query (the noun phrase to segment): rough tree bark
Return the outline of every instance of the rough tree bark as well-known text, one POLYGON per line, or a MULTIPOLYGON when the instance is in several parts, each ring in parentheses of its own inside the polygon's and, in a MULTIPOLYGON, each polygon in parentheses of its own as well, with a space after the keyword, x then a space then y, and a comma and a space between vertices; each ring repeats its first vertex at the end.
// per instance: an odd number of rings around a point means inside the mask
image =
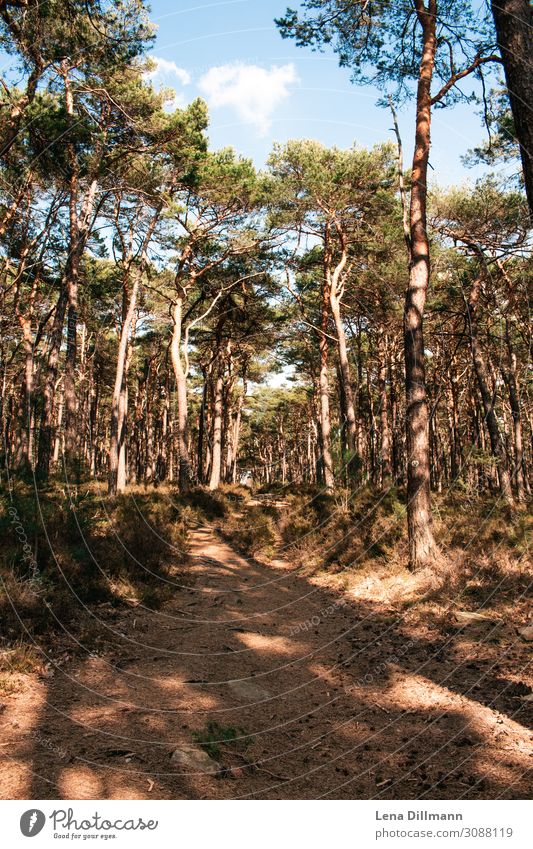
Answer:
POLYGON ((391 439, 388 410, 387 376, 389 372, 388 353, 388 347, 386 334, 381 328, 378 332, 377 347, 379 363, 378 380, 380 403, 381 460, 381 486, 384 491, 390 486, 392 474, 391 439))
POLYGON ((431 106, 431 85, 436 55, 436 1, 430 0, 427 11, 422 0, 416 0, 416 8, 423 35, 423 47, 417 91, 415 146, 412 165, 412 185, 409 216, 410 240, 410 265, 409 282, 405 298, 404 327, 406 403, 407 489, 407 510, 410 562, 411 569, 423 568, 433 563, 438 550, 433 536, 430 489, 429 415, 426 385, 423 322, 430 273, 429 241, 427 231, 427 178, 430 144, 431 106))
POLYGON ((171 344, 171 358, 176 381, 178 409, 178 441, 179 463, 179 483, 180 489, 185 490, 190 486, 191 476, 188 442, 188 414, 187 381, 186 373, 183 365, 180 351, 183 315, 183 298, 179 295, 171 310, 173 325, 173 330, 171 344))
POLYGON ((319 385, 320 401, 320 419, 323 477, 326 490, 333 490, 335 483, 331 447, 331 427, 329 398, 328 347, 328 337, 327 333, 330 304, 330 295, 328 281, 326 275, 323 280, 320 334, 319 341, 320 363, 319 385))
POLYGON ((38 456, 36 472, 39 479, 46 479, 49 475, 52 452, 55 394, 64 321, 68 299, 66 287, 63 281, 56 306, 50 335, 46 374, 44 383, 41 419, 39 437, 38 456))
POLYGON ((206 416, 208 393, 208 376, 211 366, 202 366, 203 383, 202 398, 199 414, 197 450, 197 473, 198 481, 201 485, 204 481, 204 443, 206 416))
POLYGON ((247 392, 247 387, 246 368, 243 368, 242 375, 242 380, 243 386, 242 391, 239 395, 233 433, 233 457, 232 480, 233 484, 237 483, 240 435, 241 429, 242 411, 247 392))
POLYGON ((211 472, 209 486, 209 490, 216 490, 220 484, 221 474, 222 446, 222 425, 223 403, 223 363, 221 358, 219 358, 217 377, 215 387, 213 423, 212 458, 211 472))
POLYGON ((126 483, 125 444, 125 432, 128 402, 127 380, 129 364, 130 333, 137 303, 138 293, 148 257, 148 247, 162 207, 160 205, 155 211, 143 240, 138 265, 135 270, 132 287, 128 297, 128 282, 134 257, 130 246, 125 261, 123 284, 122 324, 118 349, 111 412, 108 492, 111 496, 125 489, 126 483))
POLYGON ((332 259, 329 241, 329 227, 326 231, 325 252, 325 273, 327 277, 330 296, 330 305, 337 334, 340 370, 343 386, 346 414, 347 438, 349 452, 352 458, 356 451, 356 419, 354 401, 351 380, 351 372, 348 354, 344 325, 342 320, 340 304, 344 291, 344 286, 342 280, 348 258, 348 249, 346 240, 342 232, 341 226, 337 223, 337 228, 341 242, 341 256, 339 262, 332 269, 332 259))
POLYGON ((492 9, 497 35, 498 44, 502 57, 507 87, 517 138, 519 143, 527 198, 531 215, 533 216, 533 9, 528 0, 492 0, 492 9))
POLYGON ((501 437, 500 430, 494 407, 494 394, 491 390, 489 382, 489 376, 478 334, 478 307, 483 276, 479 274, 473 281, 467 305, 467 319, 474 370, 483 405, 484 415, 487 426, 492 453, 497 465, 499 487, 501 494, 505 500, 512 502, 513 498, 507 453, 501 437))
MULTIPOLYGON (((121 469, 123 473, 119 475, 120 459, 124 444, 127 401, 127 360, 130 331, 135 310, 140 282, 140 273, 135 275, 128 304, 124 311, 118 350, 111 410, 108 493, 114 495, 125 488, 125 468, 121 469)), ((127 293, 124 289, 125 304, 127 301, 127 293)))
POLYGON ((511 340, 508 320, 506 318, 506 341, 509 365, 508 370, 502 367, 502 374, 507 385, 513 425, 515 465, 513 477, 515 482, 518 502, 524 502, 526 495, 528 483, 525 471, 521 408, 517 377, 517 358, 511 340))

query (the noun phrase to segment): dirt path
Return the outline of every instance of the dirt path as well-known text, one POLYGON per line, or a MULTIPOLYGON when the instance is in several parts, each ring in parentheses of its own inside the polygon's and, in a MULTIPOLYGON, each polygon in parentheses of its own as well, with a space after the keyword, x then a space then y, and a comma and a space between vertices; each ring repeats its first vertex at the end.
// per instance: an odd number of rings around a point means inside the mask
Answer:
POLYGON ((451 627, 448 632, 385 608, 326 591, 303 578, 289 563, 277 562, 267 566, 245 560, 207 527, 192 531, 190 585, 176 587, 173 600, 156 613, 140 608, 118 612, 104 606, 98 609, 101 649, 89 657, 66 637, 61 651, 55 649, 49 674, 29 677, 20 692, 0 698, 2 798, 477 798, 529 796, 531 788, 532 735, 525 721, 532 707, 523 700, 515 671, 527 663, 528 647, 520 644, 513 629, 481 624, 482 633, 451 627), (196 734, 209 738, 219 763, 203 758, 196 734))

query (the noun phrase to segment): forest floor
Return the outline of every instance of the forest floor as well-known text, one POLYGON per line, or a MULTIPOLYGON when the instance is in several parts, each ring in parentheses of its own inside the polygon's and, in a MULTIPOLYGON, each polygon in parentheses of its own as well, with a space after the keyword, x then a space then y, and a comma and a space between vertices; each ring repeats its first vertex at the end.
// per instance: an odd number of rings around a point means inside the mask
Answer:
POLYGON ((191 530, 186 585, 177 580, 172 597, 156 613, 141 605, 118 610, 105 603, 93 609, 106 635, 89 655, 65 633, 49 642, 48 663, 37 672, 22 674, 12 692, 0 692, 0 798, 67 799, 373 798, 438 799, 530 797, 532 786, 532 700, 526 672, 532 647, 518 635, 516 623, 494 612, 478 618, 435 602, 408 606, 375 597, 371 590, 355 592, 303 574, 298 564, 274 557, 263 562, 242 556, 209 524, 191 530))

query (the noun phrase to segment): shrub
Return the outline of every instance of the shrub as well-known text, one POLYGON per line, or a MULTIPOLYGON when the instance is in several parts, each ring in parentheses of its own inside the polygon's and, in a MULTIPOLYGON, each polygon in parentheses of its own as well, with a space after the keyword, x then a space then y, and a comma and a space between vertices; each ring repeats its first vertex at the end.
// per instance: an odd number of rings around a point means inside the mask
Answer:
POLYGON ((136 491, 114 498, 102 497, 93 483, 77 490, 72 497, 59 485, 49 485, 40 490, 38 502, 31 487, 19 483, 12 495, 2 493, 4 510, 0 522, 2 545, 0 559, 0 637, 9 644, 22 635, 39 635, 84 617, 82 607, 109 601, 114 607, 134 600, 153 607, 160 606, 172 590, 163 577, 175 573, 175 568, 185 562, 187 550, 187 528, 191 520, 191 509, 183 506, 170 490, 136 491))
POLYGON ((236 516, 228 517, 220 530, 223 536, 233 544, 243 553, 249 556, 254 557, 260 554, 268 557, 274 553, 277 540, 274 521, 275 509, 258 505, 254 505, 247 508, 244 516, 236 516))

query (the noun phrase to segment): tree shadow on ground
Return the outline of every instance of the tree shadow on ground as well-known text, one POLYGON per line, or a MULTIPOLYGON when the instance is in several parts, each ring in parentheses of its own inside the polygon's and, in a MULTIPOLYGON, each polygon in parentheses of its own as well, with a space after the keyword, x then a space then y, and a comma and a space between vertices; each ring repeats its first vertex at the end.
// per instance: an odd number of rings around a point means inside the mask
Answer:
MULTIPOLYGON (((486 627, 478 632, 409 619, 378 603, 354 601, 312 583, 289 565, 266 566, 243 558, 205 527, 193 532, 189 575, 192 585, 176 587, 173 598, 160 610, 98 608, 99 648, 90 655, 70 642, 71 657, 59 663, 56 651, 49 677, 39 682, 31 693, 9 696, 2 720, 5 742, 0 752, 5 776, 3 798, 159 798, 163 799, 276 798, 442 798, 528 798, 531 778, 530 709, 517 682, 528 656, 512 629, 486 627), (171 751, 196 746, 209 725, 224 739, 213 741, 224 772, 209 775, 173 762, 171 751)), ((66 635, 62 652, 70 652, 66 635)))

